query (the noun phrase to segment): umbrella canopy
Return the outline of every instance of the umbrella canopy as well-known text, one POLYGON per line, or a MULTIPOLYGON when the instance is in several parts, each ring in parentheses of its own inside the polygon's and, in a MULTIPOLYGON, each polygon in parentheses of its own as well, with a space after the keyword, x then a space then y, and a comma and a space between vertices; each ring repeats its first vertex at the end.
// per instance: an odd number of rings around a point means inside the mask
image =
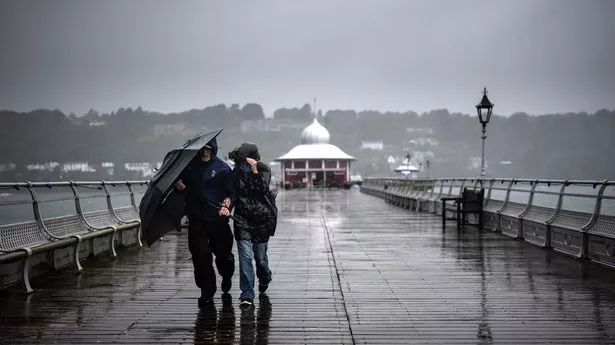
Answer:
POLYGON ((217 136, 223 130, 221 129, 208 133, 199 135, 189 140, 180 148, 173 150, 166 154, 161 167, 151 180, 146 191, 141 200, 139 209, 141 220, 142 233, 146 243, 150 246, 165 234, 174 229, 178 229, 182 218, 184 214, 184 206, 185 198, 184 193, 180 193, 174 189, 175 182, 181 173, 191 161, 206 144, 217 136))

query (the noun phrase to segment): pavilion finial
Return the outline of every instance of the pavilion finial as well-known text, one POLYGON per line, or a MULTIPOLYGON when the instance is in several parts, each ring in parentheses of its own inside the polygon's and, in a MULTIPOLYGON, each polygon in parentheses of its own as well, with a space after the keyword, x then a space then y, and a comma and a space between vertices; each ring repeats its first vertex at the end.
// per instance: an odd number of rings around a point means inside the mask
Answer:
POLYGON ((315 97, 314 100, 314 105, 312 111, 313 109, 313 118, 316 119, 317 119, 317 112, 316 103, 317 99, 315 97))

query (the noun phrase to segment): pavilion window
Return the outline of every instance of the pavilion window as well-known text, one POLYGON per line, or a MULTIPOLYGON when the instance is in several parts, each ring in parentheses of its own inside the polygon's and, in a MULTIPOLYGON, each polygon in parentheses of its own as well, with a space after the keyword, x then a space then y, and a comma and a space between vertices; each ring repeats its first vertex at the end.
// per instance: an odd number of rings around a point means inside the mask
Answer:
POLYGON ((322 169, 322 161, 320 160, 310 160, 309 163, 308 167, 311 169, 322 169))
POLYGON ((333 169, 337 168, 337 161, 335 160, 325 160, 325 168, 329 169, 333 169))

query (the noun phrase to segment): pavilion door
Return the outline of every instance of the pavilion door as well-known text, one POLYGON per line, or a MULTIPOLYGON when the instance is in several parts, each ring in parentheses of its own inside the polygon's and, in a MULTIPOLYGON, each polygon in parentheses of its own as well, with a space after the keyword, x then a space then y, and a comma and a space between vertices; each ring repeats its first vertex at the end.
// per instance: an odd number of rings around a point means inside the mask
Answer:
POLYGON ((338 177, 336 176, 334 171, 327 171, 326 174, 326 185, 329 186, 333 184, 339 184, 338 177))
POLYGON ((317 186, 322 186, 324 182, 324 174, 322 171, 318 171, 316 172, 312 172, 310 173, 312 180, 312 185, 317 186))

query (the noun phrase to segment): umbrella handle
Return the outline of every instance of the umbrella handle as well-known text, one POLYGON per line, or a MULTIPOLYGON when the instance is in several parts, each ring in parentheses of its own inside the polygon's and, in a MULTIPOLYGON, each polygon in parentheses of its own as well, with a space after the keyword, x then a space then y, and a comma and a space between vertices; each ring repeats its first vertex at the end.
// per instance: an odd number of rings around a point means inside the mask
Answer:
MULTIPOLYGON (((207 204, 217 209, 218 211, 221 207, 222 206, 218 206, 214 204, 208 200, 207 199, 207 204)), ((229 214, 228 217, 234 220, 235 222, 236 220, 236 219, 233 215, 229 214)))

